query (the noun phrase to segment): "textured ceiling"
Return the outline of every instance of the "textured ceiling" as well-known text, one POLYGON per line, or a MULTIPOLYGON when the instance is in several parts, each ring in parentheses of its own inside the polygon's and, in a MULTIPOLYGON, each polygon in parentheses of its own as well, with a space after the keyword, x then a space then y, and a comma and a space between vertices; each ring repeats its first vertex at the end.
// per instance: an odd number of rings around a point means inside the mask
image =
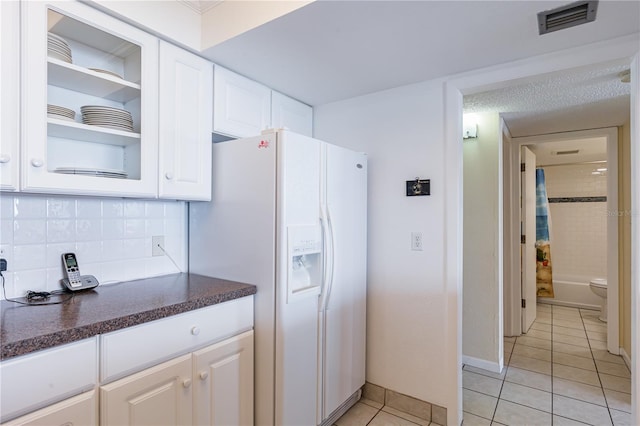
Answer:
POLYGON ((536 80, 521 84, 516 83, 500 89, 464 96, 464 112, 496 112, 501 113, 511 133, 515 137, 616 126, 623 124, 629 119, 630 109, 630 84, 621 82, 619 74, 630 67, 626 62, 607 63, 596 67, 581 68, 539 76, 536 80))

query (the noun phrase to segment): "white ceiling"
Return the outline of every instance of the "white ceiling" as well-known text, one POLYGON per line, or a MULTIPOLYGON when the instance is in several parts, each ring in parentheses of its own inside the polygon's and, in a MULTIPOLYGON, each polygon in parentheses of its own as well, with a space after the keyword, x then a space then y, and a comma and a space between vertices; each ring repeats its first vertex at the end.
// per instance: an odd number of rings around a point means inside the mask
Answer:
POLYGON ((220 64, 312 105, 318 105, 420 81, 436 78, 625 35, 640 32, 640 2, 600 0, 597 21, 580 26, 539 36, 536 13, 569 3, 566 1, 538 1, 524 0, 502 1, 359 1, 318 1, 220 44, 208 51, 208 57, 220 64))
MULTIPOLYGON (((550 142, 531 145, 529 147, 536 155, 536 165, 541 166, 582 163, 585 162, 598 162, 606 161, 607 155, 607 142, 605 137, 596 137, 596 138, 568 140, 561 142, 550 142), (579 151, 576 153, 566 153, 572 151, 579 151)), ((594 165, 594 167, 604 167, 599 162, 598 165, 594 165)))
MULTIPOLYGON (((218 45, 208 52, 210 58, 218 63, 314 106, 412 83, 450 75, 630 34, 640 33, 640 1, 600 0, 596 22, 540 36, 537 29, 537 13, 567 4, 569 1, 429 1, 363 0, 337 1, 319 0, 307 6, 218 45)), ((628 121, 630 85, 619 82, 618 74, 630 65, 620 62, 544 76, 497 90, 465 97, 465 112, 500 112, 514 137, 615 126, 628 121)))

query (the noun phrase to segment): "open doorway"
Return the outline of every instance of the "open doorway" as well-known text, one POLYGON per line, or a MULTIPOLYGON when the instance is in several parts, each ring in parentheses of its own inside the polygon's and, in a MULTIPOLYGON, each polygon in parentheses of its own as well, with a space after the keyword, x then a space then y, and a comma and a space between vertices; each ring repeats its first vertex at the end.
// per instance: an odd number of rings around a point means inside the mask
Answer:
MULTIPOLYGON (((482 85, 479 83, 479 79, 470 79, 466 81, 462 80, 451 84, 451 87, 448 88, 448 100, 451 101, 452 105, 460 105, 462 102, 456 103, 456 96, 458 96, 466 91, 481 90, 482 85)), ((500 73, 494 73, 484 81, 484 85, 499 85, 501 80, 499 79, 504 79, 504 75, 497 75, 500 73)), ((514 78, 530 75, 528 71, 520 69, 521 74, 516 76, 511 76, 514 78)), ((629 403, 626 407, 631 407, 631 386, 630 382, 628 388, 629 392, 628 397, 629 403)), ((613 408, 614 411, 610 411, 608 415, 609 421, 611 421, 613 416, 615 415, 615 408, 613 408)), ((637 362, 637 357, 632 364, 632 369, 635 370, 637 362)), ((496 380, 504 379, 504 377, 496 376, 498 377, 488 377, 496 380)), ((454 113, 455 108, 448 108, 448 113, 454 113)), ((637 137, 637 134, 633 133, 631 137, 632 140, 637 137)), ((609 397, 607 396, 605 399, 605 405, 608 404, 609 397)), ((595 57, 593 64, 599 63, 595 57)), ((505 341, 505 350, 509 345, 505 341)), ((629 418, 632 416, 630 412, 626 414, 628 414, 629 418)), ((534 348, 533 351, 535 352, 539 348, 534 348)), ((554 403, 556 408, 560 406, 554 403)), ((629 412, 632 409, 627 408, 629 412)), ((509 71, 513 73, 513 69, 509 71)), ((453 130, 451 130, 451 134, 453 134, 453 130)), ((537 373, 543 375, 545 373, 537 373)), ((466 394, 466 387, 465 389, 465 396, 466 394)), ((545 392, 544 389, 540 391, 545 392)), ((627 60, 627 64, 630 62, 627 60)), ((505 275, 505 281, 507 278, 505 275)), ((633 122, 634 118, 631 119, 633 122)), ((605 393, 604 389, 602 392, 605 393)), ((507 189, 505 187, 505 192, 507 189)), ((494 414, 496 411, 494 409, 494 414)), ((560 382, 560 379, 557 380, 560 382)), ((505 316, 507 315, 505 312, 505 316)), ((583 383, 587 385, 589 384, 583 383)), ((555 395, 554 400, 555 402, 555 395)), ((550 67, 553 68, 553 66, 550 67)), ((520 297, 517 298, 520 299, 520 297)), ((555 410, 554 413, 555 416, 555 410)))

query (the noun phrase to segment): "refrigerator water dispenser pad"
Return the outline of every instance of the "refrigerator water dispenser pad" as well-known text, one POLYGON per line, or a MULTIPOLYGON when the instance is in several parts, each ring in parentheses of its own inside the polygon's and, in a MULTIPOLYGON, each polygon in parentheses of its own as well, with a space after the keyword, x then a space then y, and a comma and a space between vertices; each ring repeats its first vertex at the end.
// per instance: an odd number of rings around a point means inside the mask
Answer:
POLYGON ((320 294, 322 278, 323 278, 322 259, 322 238, 320 225, 295 225, 287 227, 288 235, 288 254, 287 303, 291 303, 297 300, 305 299, 309 297, 314 297, 320 294))

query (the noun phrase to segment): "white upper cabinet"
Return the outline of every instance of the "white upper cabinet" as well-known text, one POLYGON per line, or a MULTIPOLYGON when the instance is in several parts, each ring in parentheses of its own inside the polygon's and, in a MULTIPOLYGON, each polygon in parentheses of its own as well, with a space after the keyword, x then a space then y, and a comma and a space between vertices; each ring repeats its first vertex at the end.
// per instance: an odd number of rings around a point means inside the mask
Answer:
POLYGON ((21 187, 22 191, 136 197, 156 197, 158 176, 158 44, 157 38, 79 2, 29 2, 22 2, 22 126, 21 187))
POLYGON ((248 137, 258 135, 265 129, 271 126, 271 90, 267 87, 216 65, 214 69, 214 105, 213 118, 214 132, 231 137, 248 137))
POLYGON ((19 112, 20 108, 19 95, 19 36, 19 8, 20 4, 16 1, 0 1, 0 8, 0 62, 0 189, 14 191, 18 189, 19 154, 19 112))
POLYGON ((273 128, 286 128, 296 133, 311 137, 312 135, 313 112, 312 107, 275 91, 272 91, 272 118, 271 123, 273 128))
POLYGON ((213 63, 163 41, 160 42, 160 56, 159 163, 159 198, 176 198, 186 200, 211 200, 211 152, 213 77, 213 63))

